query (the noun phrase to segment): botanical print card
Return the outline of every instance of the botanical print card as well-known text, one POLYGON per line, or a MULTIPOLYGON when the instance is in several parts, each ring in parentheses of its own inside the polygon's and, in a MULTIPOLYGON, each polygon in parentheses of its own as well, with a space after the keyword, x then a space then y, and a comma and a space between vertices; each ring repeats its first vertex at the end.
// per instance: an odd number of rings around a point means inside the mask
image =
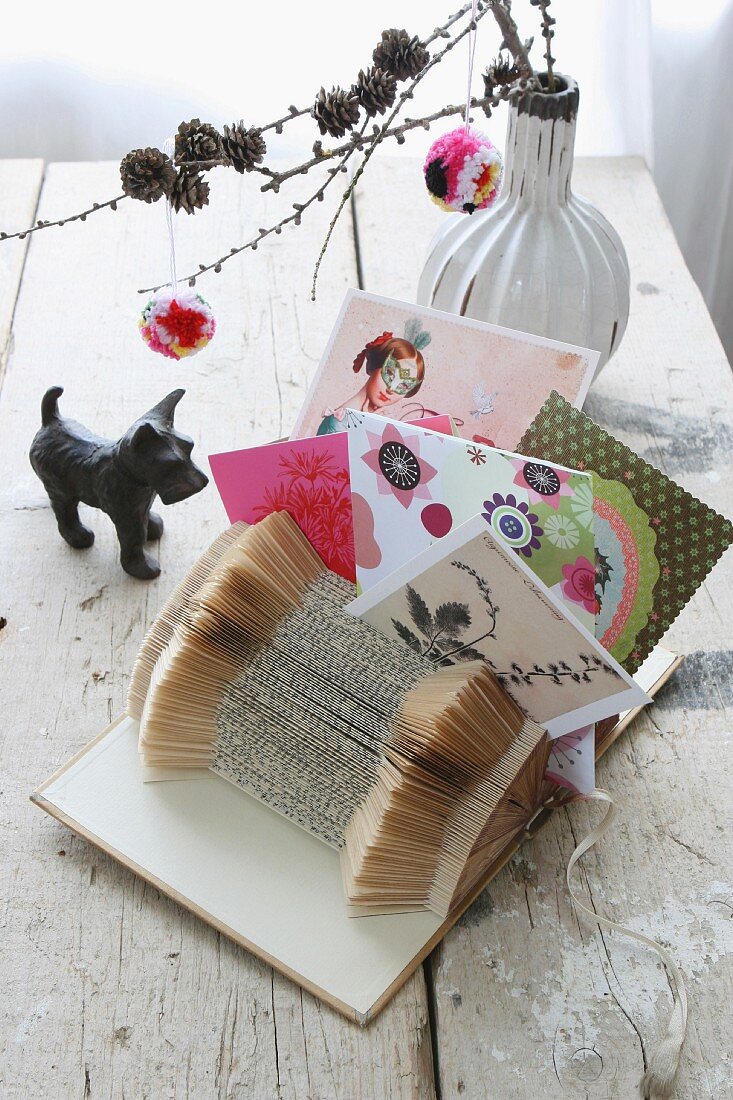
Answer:
POLYGON ((402 421, 436 413, 450 414, 463 438, 513 449, 553 388, 581 408, 600 355, 593 351, 423 307, 349 289, 320 365, 290 438, 342 432, 349 424, 350 410, 380 414, 402 421))
POLYGON ((635 671, 706 577, 721 554, 733 540, 733 524, 677 485, 569 404, 559 393, 552 393, 521 441, 520 448, 544 455, 548 462, 562 462, 593 473, 596 550, 595 594, 599 608, 596 635, 608 651, 629 671, 635 671))
POLYGON ((419 552, 478 513, 483 513, 494 532, 526 562, 531 570, 567 604, 587 628, 594 629, 594 521, 591 477, 584 473, 457 438, 439 435, 415 424, 407 425, 371 414, 354 414, 347 432, 358 589, 365 592, 419 552))
MULTIPOLYGON (((288 511, 330 570, 353 582, 355 578, 348 449, 346 435, 335 434, 294 441, 288 440, 209 456, 212 473, 230 522, 255 523, 275 511, 288 511)), ((448 417, 438 415, 422 422, 436 432, 452 433, 452 424, 448 417)))
POLYGON ((527 715, 545 727, 552 738, 579 731, 585 725, 649 701, 648 696, 533 573, 522 557, 509 548, 480 514, 415 557, 350 604, 344 610, 365 620, 379 631, 443 665, 469 660, 486 660, 508 692, 527 715))

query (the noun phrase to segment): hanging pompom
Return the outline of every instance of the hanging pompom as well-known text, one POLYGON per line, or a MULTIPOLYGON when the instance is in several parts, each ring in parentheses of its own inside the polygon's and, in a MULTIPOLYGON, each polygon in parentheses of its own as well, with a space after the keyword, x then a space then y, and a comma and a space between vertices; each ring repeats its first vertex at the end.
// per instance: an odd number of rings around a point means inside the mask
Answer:
POLYGON ((143 340, 152 350, 171 358, 179 359, 195 354, 207 345, 213 336, 216 328, 216 321, 208 304, 195 290, 177 288, 174 292, 169 285, 155 292, 144 308, 138 323, 143 340))
POLYGON ((426 184, 432 200, 444 210, 469 213, 491 206, 499 195, 503 173, 503 163, 500 153, 486 136, 475 128, 462 126, 437 139, 430 147, 423 168, 426 184))

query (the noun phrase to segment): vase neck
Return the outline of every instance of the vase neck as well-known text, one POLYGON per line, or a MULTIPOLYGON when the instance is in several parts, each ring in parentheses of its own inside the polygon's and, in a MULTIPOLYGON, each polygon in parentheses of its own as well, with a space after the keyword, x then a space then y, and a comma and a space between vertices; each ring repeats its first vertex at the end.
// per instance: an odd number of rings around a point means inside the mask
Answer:
POLYGON ((542 92, 525 92, 511 101, 506 146, 506 200, 520 206, 550 207, 564 205, 570 197, 578 98, 578 86, 567 78, 562 78, 565 86, 561 93, 553 95, 542 92))

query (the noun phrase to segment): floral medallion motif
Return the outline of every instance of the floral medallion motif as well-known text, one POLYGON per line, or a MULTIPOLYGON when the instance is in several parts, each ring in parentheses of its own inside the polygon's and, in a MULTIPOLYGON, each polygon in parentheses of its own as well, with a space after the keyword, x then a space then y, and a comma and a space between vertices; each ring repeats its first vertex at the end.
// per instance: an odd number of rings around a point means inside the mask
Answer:
POLYGON ((471 462, 475 465, 480 466, 486 464, 486 453, 476 446, 467 446, 467 453, 471 462))
POLYGON ((565 564, 562 568, 563 579, 562 586, 562 594, 566 599, 584 606, 587 611, 594 613, 597 608, 597 603, 595 589, 595 565, 585 557, 581 555, 571 564, 565 564))
POLYGON ((656 553, 656 532, 647 514, 636 503, 630 491, 622 482, 603 479, 594 475, 597 550, 596 590, 600 605, 596 635, 617 660, 624 661, 634 650, 636 638, 647 623, 654 604, 653 592, 660 576, 660 568, 656 553))
POLYGON ((544 503, 555 509, 559 508, 561 497, 571 496, 573 491, 570 481, 573 473, 569 470, 558 469, 534 460, 527 460, 521 457, 511 458, 511 463, 515 470, 514 484, 524 489, 527 493, 531 504, 544 503))
POLYGON ((392 494, 406 510, 415 498, 431 499, 429 484, 437 475, 437 469, 420 456, 420 438, 418 434, 404 436, 396 424, 388 422, 380 436, 372 432, 366 432, 370 449, 363 457, 363 461, 377 476, 378 492, 383 495, 392 494))
POLYGON ((518 501, 512 493, 505 497, 496 492, 491 499, 484 502, 483 517, 497 534, 513 549, 527 558, 531 557, 533 551, 540 549, 543 530, 538 521, 538 516, 530 511, 527 503, 518 501))
POLYGON ((420 465, 414 453, 402 443, 397 441, 388 441, 380 447, 378 458, 380 470, 389 483, 395 488, 401 490, 414 490, 420 481, 420 465))
POLYGON ((552 741, 546 776, 561 786, 580 793, 588 790, 588 772, 592 773, 593 766, 592 762, 595 744, 594 727, 586 726, 579 730, 556 739, 552 741), (591 763, 586 762, 583 757, 590 757, 591 763))

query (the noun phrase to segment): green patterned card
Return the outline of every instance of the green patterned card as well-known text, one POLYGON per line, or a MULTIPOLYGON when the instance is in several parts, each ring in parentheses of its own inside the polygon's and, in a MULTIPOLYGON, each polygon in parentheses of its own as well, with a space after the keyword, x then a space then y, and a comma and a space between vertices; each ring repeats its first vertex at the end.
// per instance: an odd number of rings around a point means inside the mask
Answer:
POLYGON ((516 447, 522 453, 541 456, 544 460, 591 472, 593 477, 596 551, 597 638, 627 671, 635 671, 695 592, 726 548, 733 542, 733 524, 687 492, 593 422, 553 391, 516 447))

